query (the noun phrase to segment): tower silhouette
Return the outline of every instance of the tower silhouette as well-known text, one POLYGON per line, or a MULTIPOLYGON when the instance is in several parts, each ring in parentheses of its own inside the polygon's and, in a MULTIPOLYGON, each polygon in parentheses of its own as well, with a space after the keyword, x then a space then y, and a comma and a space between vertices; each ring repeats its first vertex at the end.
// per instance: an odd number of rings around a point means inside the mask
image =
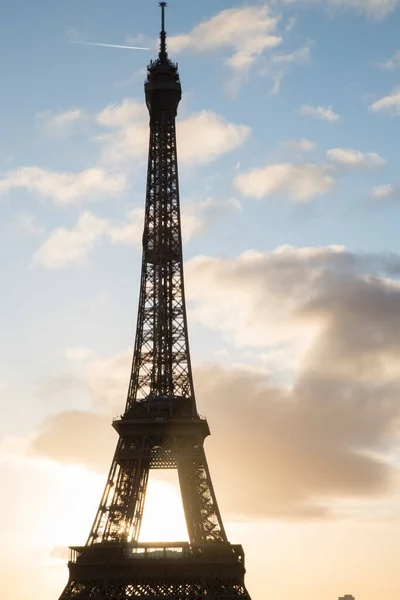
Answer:
POLYGON ((177 66, 168 58, 165 27, 165 2, 161 2, 162 27, 158 59, 150 62, 145 89, 146 101, 150 116, 150 137, 140 293, 137 325, 132 367, 125 413, 112 424, 120 436, 98 510, 85 547, 71 547, 69 566, 69 581, 59 600, 126 600, 130 598, 179 599, 200 600, 250 598, 244 584, 244 555, 242 547, 228 542, 214 492, 204 451, 204 440, 210 433, 207 421, 198 415, 195 400, 188 340, 184 287, 175 121, 181 96, 181 86, 177 66), (189 542, 159 543, 139 543, 139 535, 150 469, 177 469, 189 542))

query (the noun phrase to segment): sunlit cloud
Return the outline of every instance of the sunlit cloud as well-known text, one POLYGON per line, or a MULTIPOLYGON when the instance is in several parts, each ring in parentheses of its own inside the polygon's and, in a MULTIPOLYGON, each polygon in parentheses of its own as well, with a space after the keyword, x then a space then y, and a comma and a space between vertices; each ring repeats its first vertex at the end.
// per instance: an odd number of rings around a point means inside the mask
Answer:
MULTIPOLYGON (((241 147, 251 133, 249 127, 228 122, 221 116, 211 111, 202 111, 179 122, 177 126, 177 135, 179 140, 178 155, 181 162, 193 165, 210 163, 220 156, 241 147)), ((101 163, 125 163, 135 157, 144 159, 147 155, 148 145, 148 114, 142 103, 127 99, 120 104, 108 106, 99 113, 97 117, 99 124, 112 130, 111 133, 105 133, 98 138, 104 148, 101 159, 101 163)))
POLYGON ((51 171, 38 167, 21 167, 5 173, 0 177, 0 194, 10 193, 14 190, 23 189, 43 198, 49 199, 62 207, 88 199, 94 201, 110 195, 118 194, 124 190, 126 185, 125 176, 120 173, 110 173, 102 168, 89 168, 76 173, 51 171))
POLYGON ((371 170, 378 169, 384 166, 387 161, 378 154, 374 152, 368 152, 364 153, 354 149, 348 148, 335 148, 327 151, 327 158, 334 163, 352 168, 356 168, 371 170))
POLYGON ((392 93, 376 101, 369 106, 370 111, 374 112, 378 112, 383 111, 395 114, 400 114, 400 87, 396 87, 392 93))
MULTIPOLYGON (((288 519, 327 518, 332 515, 332 499, 392 497, 397 471, 392 459, 399 432, 400 409, 397 400, 400 389, 397 366, 400 355, 399 309, 400 287, 396 280, 400 269, 400 259, 396 256, 353 254, 341 246, 310 248, 281 247, 270 253, 250 252, 233 259, 199 258, 189 261, 186 271, 190 314, 205 327, 234 341, 236 347, 255 347, 270 352, 286 346, 298 354, 285 380, 276 380, 273 373, 254 369, 251 365, 221 367, 217 364, 198 366, 196 370, 196 389, 200 409, 208 414, 218 435, 213 436, 208 446, 222 507, 230 514, 288 519), (259 478, 248 469, 247 451, 259 478), (243 413, 243 397, 247 408, 243 413)), ((46 419, 29 440, 30 452, 64 464, 78 464, 105 471, 116 437, 108 423, 118 408, 123 411, 132 352, 126 352, 118 356, 93 361, 87 365, 83 378, 94 408, 88 411, 69 411, 46 419)), ((278 363, 268 361, 269 368, 275 369, 278 363)))
POLYGON ((325 165, 307 164, 280 163, 253 169, 245 173, 241 173, 236 176, 234 182, 235 187, 244 197, 253 197, 259 199, 277 196, 288 196, 295 202, 308 202, 320 195, 326 194, 332 190, 334 185, 334 179, 325 165))
POLYGON ((331 106, 326 107, 320 106, 315 107, 311 105, 307 104, 301 106, 300 111, 301 115, 323 120, 330 122, 334 122, 340 120, 340 115, 333 110, 331 106))
POLYGON ((84 115, 82 110, 78 108, 69 110, 62 113, 54 114, 48 111, 37 115, 37 122, 45 133, 49 135, 62 136, 70 132, 73 125, 81 121, 84 115))
POLYGON ((334 9, 351 10, 357 13, 363 14, 371 18, 379 20, 384 18, 396 9, 399 4, 399 0, 280 0, 285 4, 298 4, 306 6, 308 5, 312 7, 316 4, 320 4, 320 5, 330 9, 334 9))
POLYGON ((43 266, 49 269, 57 269, 66 267, 72 263, 81 262, 87 259, 88 255, 94 246, 106 232, 108 227, 108 221, 97 217, 87 212, 82 214, 77 223, 75 228, 69 229, 62 227, 56 228, 38 250, 33 257, 33 263, 43 266))
POLYGON ((373 188, 371 195, 373 199, 377 200, 382 201, 395 198, 400 198, 400 185, 388 184, 380 185, 373 188))
POLYGON ((284 147, 290 150, 301 152, 309 152, 313 150, 317 147, 316 143, 306 138, 303 138, 298 140, 290 140, 283 143, 284 147))
POLYGON ((219 50, 226 50, 231 53, 229 57, 225 59, 225 63, 234 70, 241 71, 248 69, 260 55, 281 43, 283 38, 276 32, 280 17, 273 15, 269 6, 265 5, 257 7, 230 8, 222 11, 210 19, 195 27, 190 33, 169 38, 169 47, 172 53, 178 53, 182 51, 207 52, 219 50))

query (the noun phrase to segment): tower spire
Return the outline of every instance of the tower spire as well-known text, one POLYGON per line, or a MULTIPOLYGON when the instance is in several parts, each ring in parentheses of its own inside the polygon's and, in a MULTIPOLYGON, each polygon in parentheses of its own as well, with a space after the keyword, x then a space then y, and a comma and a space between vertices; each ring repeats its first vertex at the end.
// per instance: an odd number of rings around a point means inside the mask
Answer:
POLYGON ((168 57, 166 45, 166 39, 167 35, 165 29, 165 9, 167 6, 167 2, 163 1, 158 3, 161 8, 161 24, 162 24, 160 36, 160 48, 159 57, 161 61, 165 61, 168 57))

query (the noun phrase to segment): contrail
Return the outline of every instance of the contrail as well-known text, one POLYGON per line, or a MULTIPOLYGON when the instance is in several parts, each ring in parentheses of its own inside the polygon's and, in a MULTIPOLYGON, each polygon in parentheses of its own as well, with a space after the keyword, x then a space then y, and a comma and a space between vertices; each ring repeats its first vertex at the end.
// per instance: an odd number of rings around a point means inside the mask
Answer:
POLYGON ((99 43, 80 41, 73 41, 70 43, 77 44, 104 47, 123 49, 138 50, 150 50, 150 48, 145 47, 141 47, 122 45, 116 45, 103 43, 99 43))

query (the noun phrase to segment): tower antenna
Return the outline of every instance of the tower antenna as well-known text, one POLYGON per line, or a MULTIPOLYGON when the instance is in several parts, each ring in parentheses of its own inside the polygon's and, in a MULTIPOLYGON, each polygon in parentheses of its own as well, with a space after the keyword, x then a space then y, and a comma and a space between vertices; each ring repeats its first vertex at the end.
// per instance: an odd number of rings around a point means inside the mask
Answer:
POLYGON ((166 39, 167 35, 165 29, 165 9, 167 6, 167 2, 163 1, 164 2, 159 2, 159 6, 161 7, 161 22, 162 26, 160 36, 160 48, 159 57, 162 61, 167 59, 168 55, 167 56, 166 39))

